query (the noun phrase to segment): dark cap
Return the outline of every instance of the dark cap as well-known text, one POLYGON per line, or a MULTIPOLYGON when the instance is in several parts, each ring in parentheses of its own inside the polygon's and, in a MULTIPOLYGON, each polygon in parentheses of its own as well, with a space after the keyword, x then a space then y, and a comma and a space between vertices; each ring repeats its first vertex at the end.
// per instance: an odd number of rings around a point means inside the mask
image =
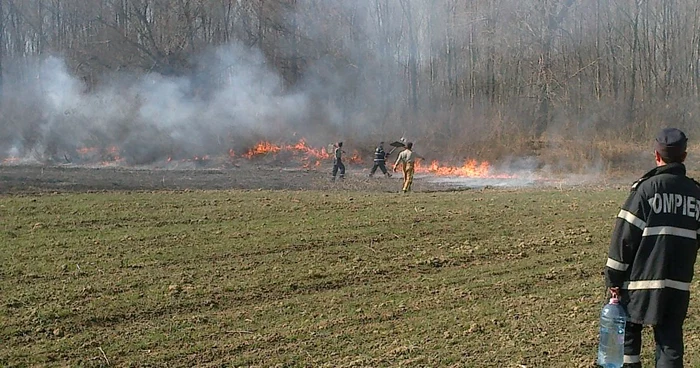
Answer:
POLYGON ((683 154, 686 150, 687 146, 687 137, 681 130, 674 128, 665 128, 658 133, 655 142, 655 149, 664 157, 671 157, 683 154))

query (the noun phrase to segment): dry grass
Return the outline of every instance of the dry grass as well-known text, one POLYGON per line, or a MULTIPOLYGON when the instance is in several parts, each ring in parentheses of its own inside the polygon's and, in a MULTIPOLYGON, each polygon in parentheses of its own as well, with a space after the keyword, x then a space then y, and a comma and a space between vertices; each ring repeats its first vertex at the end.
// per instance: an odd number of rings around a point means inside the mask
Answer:
MULTIPOLYGON (((523 127, 522 123, 496 119, 488 121, 474 121, 464 122, 471 127, 460 131, 459 135, 448 137, 432 137, 434 142, 425 145, 435 147, 433 155, 439 156, 443 152, 449 152, 456 159, 471 158, 496 162, 513 157, 537 157, 542 168, 559 173, 587 173, 594 172, 607 175, 634 174, 643 172, 653 165, 653 138, 661 127, 657 124, 637 124, 634 129, 616 131, 609 127, 604 127, 597 131, 593 126, 583 130, 578 123, 562 123, 554 126, 541 137, 536 138, 523 127)), ((685 129, 690 141, 688 162, 690 169, 700 158, 700 145, 695 138, 699 136, 691 130, 685 129)))

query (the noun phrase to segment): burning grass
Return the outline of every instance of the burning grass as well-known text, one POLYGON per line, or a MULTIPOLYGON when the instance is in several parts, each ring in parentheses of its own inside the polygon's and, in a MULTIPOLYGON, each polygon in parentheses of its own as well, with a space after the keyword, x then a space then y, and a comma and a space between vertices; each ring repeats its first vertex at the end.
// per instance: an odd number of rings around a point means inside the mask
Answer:
MULTIPOLYGON (((150 167, 165 168, 175 168, 182 163, 194 163, 197 168, 213 167, 226 169, 244 163, 255 162, 269 164, 276 166, 294 166, 305 169, 320 168, 325 163, 332 163, 335 146, 317 148, 310 146, 303 138, 293 144, 275 143, 268 141, 260 141, 239 155, 232 147, 224 154, 214 156, 206 155, 197 155, 191 158, 175 158, 170 155, 159 161, 151 163, 150 167)), ((63 163, 89 167, 123 167, 127 168, 141 165, 136 165, 133 160, 128 160, 129 153, 123 153, 118 146, 111 146, 104 148, 94 146, 77 148, 73 152, 64 154, 63 157, 52 157, 46 162, 51 163, 63 163)), ((438 176, 492 178, 504 178, 508 175, 494 173, 492 167, 488 162, 469 159, 461 165, 453 165, 433 159, 429 163, 419 162, 416 172, 438 176)), ((350 166, 358 167, 372 165, 372 156, 366 161, 358 150, 351 150, 344 154, 345 162, 350 166)), ((11 156, 1 159, 0 165, 11 166, 26 163, 21 157, 11 156)))
MULTIPOLYGON (((603 299, 601 272, 613 219, 625 190, 573 190, 475 191, 403 195, 382 193, 335 192, 239 191, 68 194, 0 197, 0 234, 1 254, 0 366, 140 366, 253 366, 375 367, 380 366, 593 367, 597 333, 597 315, 603 299)), ((694 302, 687 325, 687 364, 700 365, 700 341, 692 332, 700 325, 698 305, 694 302)), ((652 365, 651 340, 647 334, 644 361, 652 365)))

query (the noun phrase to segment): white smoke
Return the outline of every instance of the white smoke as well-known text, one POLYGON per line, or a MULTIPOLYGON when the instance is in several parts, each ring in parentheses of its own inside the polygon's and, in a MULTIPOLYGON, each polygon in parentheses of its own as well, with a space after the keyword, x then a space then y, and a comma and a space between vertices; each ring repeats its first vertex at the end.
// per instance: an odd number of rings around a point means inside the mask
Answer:
POLYGON ((32 76, 32 80, 6 85, 2 97, 4 114, 0 118, 0 156, 34 156, 46 161, 59 160, 74 157, 77 148, 118 146, 126 159, 134 163, 146 163, 172 155, 224 154, 228 149, 245 146, 256 136, 272 136, 290 134, 302 124, 308 112, 307 96, 303 93, 287 92, 280 77, 270 69, 259 51, 229 44, 202 55, 195 61, 200 69, 193 76, 183 77, 165 76, 153 73, 142 75, 111 75, 108 82, 90 90, 87 85, 70 73, 63 59, 53 56, 44 57, 22 67, 24 74, 32 76))

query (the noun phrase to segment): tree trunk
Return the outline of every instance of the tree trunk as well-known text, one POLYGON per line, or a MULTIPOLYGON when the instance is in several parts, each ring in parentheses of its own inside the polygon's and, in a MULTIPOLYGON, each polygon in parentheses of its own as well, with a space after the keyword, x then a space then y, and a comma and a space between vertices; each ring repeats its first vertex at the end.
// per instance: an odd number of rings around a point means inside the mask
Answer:
POLYGON ((628 92, 628 105, 627 109, 628 114, 627 121, 630 123, 634 122, 635 118, 635 102, 637 83, 637 76, 638 62, 637 62, 639 51, 639 30, 638 32, 639 19, 641 8, 641 4, 643 0, 636 0, 636 6, 635 13, 632 25, 633 37, 633 41, 631 53, 630 72, 630 89, 628 92))
POLYGON ((296 6, 297 0, 290 0, 291 9, 291 20, 290 29, 291 45, 291 49, 290 82, 289 80, 290 85, 295 85, 300 78, 299 71, 299 60, 301 56, 299 49, 298 42, 298 34, 299 32, 297 23, 296 6))
POLYGON ((574 0, 563 0, 564 1, 558 12, 554 12, 554 7, 545 2, 542 13, 544 24, 542 30, 542 46, 539 63, 539 85, 538 108, 537 119, 535 123, 535 133, 536 137, 540 137, 547 129, 551 118, 551 92, 552 72, 551 68, 552 58, 552 45, 554 34, 561 24, 574 0))
POLYGON ((496 24, 497 15, 494 9, 493 2, 489 1, 488 11, 489 13, 486 22, 487 39, 486 72, 486 93, 490 108, 495 108, 496 100, 495 96, 496 92, 495 73, 495 61, 496 53, 495 46, 496 24))
POLYGON ((409 54, 408 58, 409 74, 411 109, 414 115, 418 112, 418 63, 417 59, 418 55, 417 42, 416 35, 414 29, 414 21, 412 11, 411 0, 402 0, 401 3, 407 22, 409 34, 409 54))
POLYGON ((2 88, 3 82, 3 59, 5 52, 4 33, 5 35, 4 20, 4 13, 3 4, 5 0, 0 0, 0 89, 2 88))
POLYGON ((265 22, 264 5, 265 0, 259 0, 257 18, 258 16, 257 42, 258 47, 263 48, 264 35, 263 31, 265 26, 265 22))

